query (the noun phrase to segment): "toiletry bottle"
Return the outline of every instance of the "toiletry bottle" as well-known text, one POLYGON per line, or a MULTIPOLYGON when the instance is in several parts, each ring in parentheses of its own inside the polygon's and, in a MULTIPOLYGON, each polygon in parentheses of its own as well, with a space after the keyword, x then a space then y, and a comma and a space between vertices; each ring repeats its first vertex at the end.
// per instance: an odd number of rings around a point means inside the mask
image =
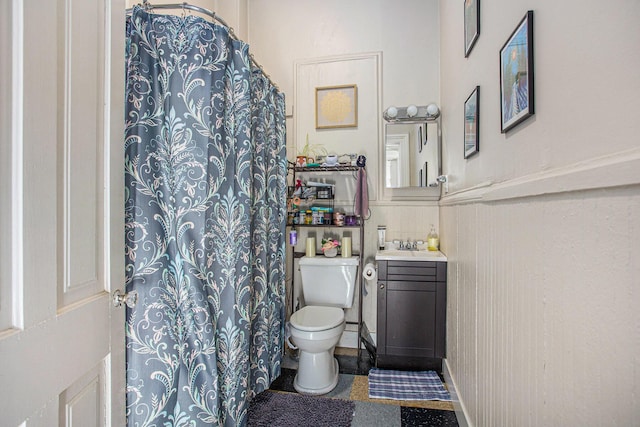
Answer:
POLYGON ((429 234, 428 233, 427 242, 428 250, 431 251, 438 251, 439 247, 439 238, 437 233, 436 233, 434 225, 431 225, 431 230, 429 234))
POLYGON ((386 226, 382 225, 377 226, 378 238, 378 246, 379 250, 383 250, 385 249, 386 231, 386 226))

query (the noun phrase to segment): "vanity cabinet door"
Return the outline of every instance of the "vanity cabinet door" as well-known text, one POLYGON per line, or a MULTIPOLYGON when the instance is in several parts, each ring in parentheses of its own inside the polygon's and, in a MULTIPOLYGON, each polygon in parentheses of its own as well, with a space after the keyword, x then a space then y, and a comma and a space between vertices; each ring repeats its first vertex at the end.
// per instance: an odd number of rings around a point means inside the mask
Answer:
POLYGON ((378 345, 377 350, 377 366, 391 368, 424 368, 441 365, 441 359, 445 357, 446 309, 446 262, 386 261, 379 261, 378 265, 377 326, 378 345))
POLYGON ((436 307, 437 303, 435 282, 430 283, 403 281, 388 281, 385 291, 386 311, 385 315, 386 333, 386 354, 394 356, 423 357, 435 357, 435 339, 436 307))

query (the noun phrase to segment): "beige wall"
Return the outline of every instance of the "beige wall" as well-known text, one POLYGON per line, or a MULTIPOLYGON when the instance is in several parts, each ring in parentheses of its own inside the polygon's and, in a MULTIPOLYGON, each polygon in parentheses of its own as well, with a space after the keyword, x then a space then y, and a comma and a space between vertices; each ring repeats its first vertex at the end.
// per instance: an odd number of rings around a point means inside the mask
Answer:
POLYGON ((482 1, 481 35, 468 60, 463 57, 463 7, 457 2, 441 2, 441 65, 445 172, 451 179, 450 192, 441 202, 441 239, 449 260, 447 346, 447 365, 470 426, 518 425, 615 426, 638 425, 640 413, 638 403, 640 338, 640 262, 636 253, 640 247, 640 152, 636 127, 640 92, 638 73, 640 66, 640 4, 636 0, 539 2, 505 1, 482 1), (500 133, 498 51, 529 8, 534 8, 535 76, 536 115, 505 135, 500 133), (463 160, 463 103, 475 85, 481 85, 480 116, 480 154, 463 160))

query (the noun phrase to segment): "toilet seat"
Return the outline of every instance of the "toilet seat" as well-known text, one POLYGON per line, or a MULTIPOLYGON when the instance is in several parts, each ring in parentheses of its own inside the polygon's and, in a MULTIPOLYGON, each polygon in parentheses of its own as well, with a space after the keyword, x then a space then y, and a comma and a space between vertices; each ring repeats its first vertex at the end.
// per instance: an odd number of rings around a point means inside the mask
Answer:
POLYGON ((306 306, 296 312, 290 317, 290 322, 293 327, 301 331, 312 332, 322 331, 334 328, 341 325, 344 321, 344 313, 343 309, 335 307, 315 306, 306 306))

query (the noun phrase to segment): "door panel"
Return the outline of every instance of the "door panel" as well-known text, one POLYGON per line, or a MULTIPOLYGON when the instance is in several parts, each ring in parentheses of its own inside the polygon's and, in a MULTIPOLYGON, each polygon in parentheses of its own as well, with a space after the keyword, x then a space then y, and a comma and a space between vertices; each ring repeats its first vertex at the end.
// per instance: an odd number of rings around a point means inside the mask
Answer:
MULTIPOLYGON (((12 1, 3 3, 2 24, 9 24, 10 43, 2 42, 3 53, 10 45, 11 70, 12 98, 0 99, 1 111, 11 110, 11 131, 2 133, 2 143, 12 146, 11 173, 0 174, 0 199, 23 209, 12 209, 8 221, 3 209, 2 223, 10 222, 12 230, 11 251, 0 250, 1 266, 11 265, 11 327, 0 331, 0 412, 2 425, 51 426, 57 425, 124 426, 124 309, 112 307, 110 292, 124 284, 123 195, 124 17, 124 0, 59 0, 48 2, 12 1)), ((7 275, 2 273, 2 280, 6 285, 7 275)))
POLYGON ((58 170, 63 171, 58 177, 59 207, 58 231, 62 234, 58 240, 60 244, 58 255, 60 273, 58 295, 58 304, 60 308, 106 290, 101 260, 103 256, 102 197, 101 190, 105 177, 100 154, 104 149, 106 135, 103 129, 104 69, 104 32, 94 30, 104 26, 104 0, 85 1, 69 0, 58 0, 59 16, 57 24, 58 50, 57 60, 58 64, 58 170))
POLYGON ((101 406, 104 401, 105 382, 105 366, 102 364, 97 366, 75 382, 60 394, 59 405, 59 426, 68 427, 82 425, 83 427, 100 426, 101 424, 100 420, 104 418, 103 409, 101 406), (87 420, 94 420, 88 424, 87 420))

